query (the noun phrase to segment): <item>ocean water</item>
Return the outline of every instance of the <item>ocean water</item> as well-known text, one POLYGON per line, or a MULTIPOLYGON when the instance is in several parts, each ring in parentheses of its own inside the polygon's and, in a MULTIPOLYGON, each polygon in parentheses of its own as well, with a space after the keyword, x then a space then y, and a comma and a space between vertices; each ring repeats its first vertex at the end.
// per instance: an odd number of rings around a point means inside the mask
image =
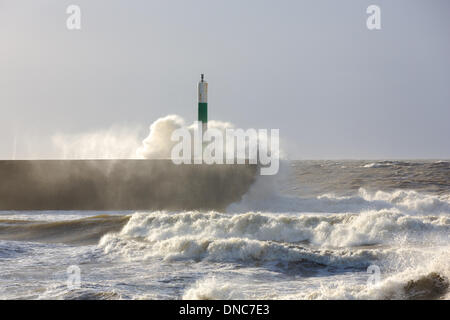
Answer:
POLYGON ((136 212, 20 211, 0 211, 0 299, 450 299, 450 161, 406 161, 297 161, 283 162, 280 174, 273 177, 259 177, 240 201, 229 206, 225 212, 181 211, 136 212), (74 265, 80 272, 80 286, 68 286, 67 281, 73 275, 74 265))

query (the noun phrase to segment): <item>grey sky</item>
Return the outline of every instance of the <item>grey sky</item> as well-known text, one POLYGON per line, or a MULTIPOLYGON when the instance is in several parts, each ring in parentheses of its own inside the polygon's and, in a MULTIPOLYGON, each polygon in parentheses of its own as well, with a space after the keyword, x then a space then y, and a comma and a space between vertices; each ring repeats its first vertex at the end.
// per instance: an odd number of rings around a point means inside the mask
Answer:
POLYGON ((243 128, 278 128, 290 158, 450 158, 450 0, 347 1, 323 0, 220 0, 95 0, 0 0, 0 159, 11 159, 15 149, 17 158, 53 158, 51 137, 56 134, 73 134, 119 126, 145 128, 160 116, 177 113, 190 122, 196 119, 196 86, 200 73, 205 73, 210 86, 210 119, 229 121, 243 128), (82 31, 66 30, 66 7, 75 3, 82 8, 82 31), (366 27, 366 8, 371 4, 380 5, 382 12, 382 31, 369 31, 366 27))

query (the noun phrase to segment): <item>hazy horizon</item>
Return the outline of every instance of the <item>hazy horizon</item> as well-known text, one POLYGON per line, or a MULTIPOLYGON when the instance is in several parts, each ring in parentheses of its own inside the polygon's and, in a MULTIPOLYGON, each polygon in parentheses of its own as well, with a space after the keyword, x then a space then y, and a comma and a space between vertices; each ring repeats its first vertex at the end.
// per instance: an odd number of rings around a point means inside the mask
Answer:
POLYGON ((67 158, 66 154, 77 154, 76 148, 84 148, 83 143, 91 143, 90 149, 106 143, 104 157, 126 157, 148 134, 148 127, 159 118, 171 114, 180 115, 189 124, 197 118, 197 83, 202 72, 209 85, 209 119, 231 122, 238 128, 280 128, 281 146, 290 159, 325 160, 450 159, 450 59, 450 1, 401 0, 393 2, 384 0, 366 1, 268 1, 212 1, 200 0, 110 1, 0 0, 0 160, 19 159, 50 159, 67 158), (73 3, 81 7, 81 30, 69 31, 66 27, 66 8, 73 3), (382 30, 371 31, 366 28, 366 8, 373 4, 380 6, 382 30), (113 156, 109 150, 120 149, 113 156))

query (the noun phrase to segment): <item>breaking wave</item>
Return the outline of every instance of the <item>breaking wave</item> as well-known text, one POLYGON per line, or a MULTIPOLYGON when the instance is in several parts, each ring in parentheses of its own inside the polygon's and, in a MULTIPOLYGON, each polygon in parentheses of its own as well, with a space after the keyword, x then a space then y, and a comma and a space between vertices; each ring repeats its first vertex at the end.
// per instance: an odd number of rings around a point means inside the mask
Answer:
MULTIPOLYGON (((450 213, 450 195, 446 194, 442 195, 437 195, 422 193, 412 190, 396 190, 391 192, 379 191, 371 192, 361 187, 357 194, 349 196, 338 196, 334 194, 325 194, 312 198, 305 198, 294 196, 287 196, 276 192, 279 177, 268 177, 260 176, 255 182, 239 202, 231 204, 227 209, 228 212, 243 213, 241 212, 255 211, 279 213, 298 212, 343 213, 350 212, 357 213, 369 210, 380 210, 387 209, 401 212, 407 214, 423 215, 436 214, 446 214, 450 213)), ((282 170, 287 170, 285 165, 281 165, 282 170)))
POLYGON ((233 300, 244 299, 245 296, 239 291, 239 287, 233 284, 220 282, 217 278, 212 277, 210 278, 202 279, 198 281, 184 293, 182 298, 188 300, 233 300))
MULTIPOLYGON (((191 286, 186 289, 183 295, 183 299, 314 299, 405 299, 409 300, 428 299, 450 299, 450 264, 447 258, 447 249, 439 249, 434 252, 420 252, 421 259, 404 265, 397 265, 395 270, 389 270, 386 262, 392 262, 402 257, 400 252, 394 257, 387 257, 394 260, 376 260, 377 265, 381 267, 381 279, 375 283, 365 282, 369 275, 364 271, 357 273, 352 273, 352 277, 345 277, 345 272, 340 280, 334 279, 337 275, 334 269, 333 280, 329 278, 327 273, 323 273, 318 277, 308 278, 308 285, 299 290, 292 280, 285 282, 279 286, 275 284, 255 288, 242 283, 237 279, 219 278, 208 276, 197 281, 191 286), (358 277, 365 280, 357 282, 358 277)), ((405 249, 404 258, 410 257, 411 253, 407 253, 405 249)), ((416 250, 412 254, 417 254, 416 250)), ((299 270, 295 270, 297 275, 299 270)))
POLYGON ((437 251, 424 253, 421 261, 408 264, 406 267, 396 269, 394 273, 382 268, 381 279, 378 283, 372 284, 348 282, 343 281, 331 282, 321 281, 318 289, 302 293, 284 296, 283 299, 396 299, 394 300, 446 299, 450 298, 449 284, 450 274, 450 264, 448 258, 448 245, 445 249, 437 249, 437 251))
POLYGON ((418 163, 407 161, 398 161, 382 160, 384 161, 379 161, 366 164, 361 167, 366 168, 387 168, 397 166, 415 166, 420 164, 418 163))
POLYGON ((303 273, 305 268, 311 270, 329 268, 363 270, 372 264, 382 261, 395 261, 394 266, 383 262, 386 268, 397 268, 402 265, 407 266, 413 262, 420 262, 426 252, 415 251, 411 245, 420 248, 425 245, 447 245, 450 232, 450 218, 443 216, 409 216, 385 210, 355 214, 313 215, 283 215, 256 213, 235 214, 190 212, 174 213, 161 212, 147 213, 134 213, 121 232, 104 235, 97 246, 108 256, 118 257, 132 261, 141 260, 161 259, 168 262, 188 260, 194 262, 206 261, 211 262, 230 262, 251 265, 258 265, 303 273), (405 248, 396 246, 403 243, 405 248))
MULTIPOLYGON (((175 129, 185 128, 190 132, 192 137, 196 125, 195 123, 189 124, 180 116, 172 114, 157 119, 150 125, 148 136, 142 139, 141 134, 143 130, 138 125, 131 128, 120 126, 113 126, 108 129, 82 133, 72 134, 59 133, 52 136, 53 147, 57 158, 66 159, 170 159, 172 149, 178 143, 170 138, 175 129)), ((215 129, 224 134, 226 129, 235 129, 234 123, 213 120, 208 122, 208 128, 215 129)), ((263 135, 258 135, 258 139, 264 141, 265 148, 270 149, 263 135)), ((225 150, 227 142, 224 140, 223 150, 225 150)), ((244 150, 248 150, 249 146, 247 142, 244 150)))
POLYGON ((446 216, 410 216, 388 210, 368 211, 357 214, 348 213, 344 214, 322 215, 313 214, 289 215, 266 214, 262 213, 226 214, 214 212, 207 213, 197 212, 185 212, 172 214, 167 212, 135 213, 117 236, 127 239, 142 239, 152 243, 174 239, 185 241, 187 236, 194 240, 207 239, 237 239, 242 238, 251 240, 283 242, 288 243, 306 243, 321 247, 327 247, 342 248, 350 246, 359 246, 371 244, 384 244, 396 242, 399 238, 420 241, 425 237, 428 242, 433 235, 435 241, 439 242, 448 240, 447 236, 450 232, 450 219, 446 216))

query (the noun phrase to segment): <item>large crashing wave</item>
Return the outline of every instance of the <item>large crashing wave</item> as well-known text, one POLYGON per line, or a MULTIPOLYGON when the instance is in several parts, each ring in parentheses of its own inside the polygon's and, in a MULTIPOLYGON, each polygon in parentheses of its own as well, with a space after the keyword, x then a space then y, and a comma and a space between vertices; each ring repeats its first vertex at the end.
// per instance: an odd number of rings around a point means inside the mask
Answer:
MULTIPOLYGON (((447 293, 450 265, 448 258, 450 229, 449 202, 447 198, 402 191, 370 193, 362 189, 356 197, 336 197, 329 195, 308 199, 289 197, 289 210, 283 213, 244 211, 236 210, 248 205, 246 197, 239 203, 230 206, 229 213, 188 211, 182 212, 140 212, 133 214, 121 232, 104 235, 97 248, 107 257, 121 258, 133 261, 151 261, 155 259, 170 262, 182 261, 239 264, 297 274, 322 273, 332 269, 334 274, 351 270, 364 273, 368 266, 374 264, 381 267, 383 274, 381 282, 373 287, 351 281, 321 284, 321 290, 306 290, 297 294, 287 293, 276 298, 309 299, 355 298, 378 299, 443 298, 447 293), (335 213, 324 214, 329 208, 335 208, 335 213)), ((205 277, 186 289, 183 297, 188 299, 251 298, 275 298, 270 295, 243 293, 239 284, 232 281, 205 277)), ((254 190, 254 194, 268 194, 268 190, 259 193, 254 190)), ((276 200, 282 202, 283 198, 275 194, 276 200)))
POLYGON ((387 210, 379 211, 367 211, 357 214, 347 213, 327 215, 307 214, 297 215, 258 213, 252 212, 241 214, 228 214, 213 212, 191 212, 169 213, 165 212, 135 213, 117 236, 126 239, 138 238, 153 243, 175 239, 192 240, 243 239, 261 241, 270 241, 288 243, 307 243, 318 247, 341 248, 379 244, 392 244, 402 239, 409 242, 422 242, 426 236, 427 243, 432 240, 437 244, 447 243, 450 230, 450 219, 446 216, 411 216, 387 210))
MULTIPOLYGON (((195 127, 195 123, 188 124, 182 117, 172 114, 159 118, 150 125, 148 135, 142 140, 141 136, 142 130, 139 126, 133 127, 114 126, 110 128, 96 131, 74 134, 55 134, 52 138, 54 151, 59 159, 170 159, 172 149, 178 142, 170 140, 173 131, 182 128, 188 129, 192 137, 195 127)), ((212 120, 208 122, 208 128, 216 129, 224 134, 226 129, 234 129, 235 127, 232 123, 221 121, 212 120)))
POLYGON ((334 194, 325 194, 311 198, 305 198, 294 196, 285 195, 277 191, 285 181, 285 177, 289 172, 290 168, 282 162, 280 174, 276 176, 259 177, 244 196, 241 201, 231 204, 228 208, 228 212, 241 212, 256 211, 277 213, 296 212, 344 213, 358 213, 362 211, 387 209, 402 212, 409 214, 422 215, 450 213, 450 195, 441 195, 423 194, 413 190, 397 190, 390 192, 381 191, 371 192, 361 187, 356 194, 349 196, 338 196, 334 194))

